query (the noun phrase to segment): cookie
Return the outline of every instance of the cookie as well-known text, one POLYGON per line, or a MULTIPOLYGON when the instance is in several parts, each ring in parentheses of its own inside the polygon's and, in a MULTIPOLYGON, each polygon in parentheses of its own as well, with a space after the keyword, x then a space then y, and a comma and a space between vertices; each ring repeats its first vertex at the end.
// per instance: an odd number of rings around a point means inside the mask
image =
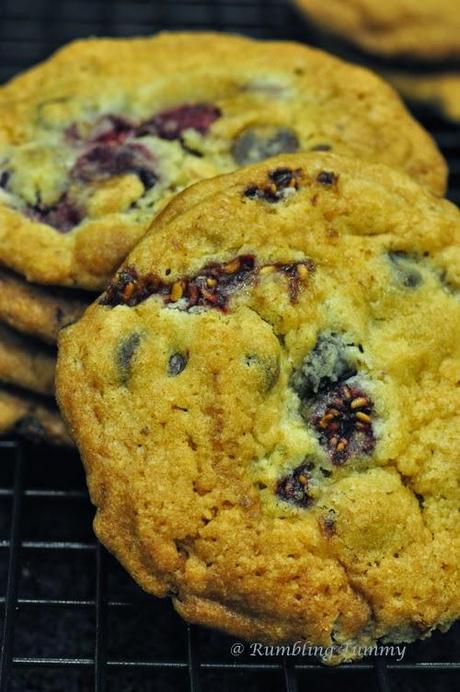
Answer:
POLYGON ((40 394, 52 396, 54 392, 54 380, 56 357, 55 350, 28 338, 4 325, 0 325, 0 382, 16 385, 40 394))
POLYGON ((460 58, 460 44, 458 37, 460 30, 460 6, 457 0, 386 0, 382 2, 375 0, 357 0, 349 1, 335 0, 325 3, 320 0, 294 0, 296 6, 311 20, 318 23, 323 29, 333 32, 365 50, 381 56, 421 59, 428 61, 437 61, 460 58))
POLYGON ((192 187, 170 203, 120 269, 101 298, 90 307, 80 321, 60 332, 57 374, 58 401, 82 455, 96 513, 95 532, 145 590, 158 596, 170 596, 183 617, 258 642, 306 641, 319 646, 337 646, 328 662, 360 657, 356 645, 370 645, 380 638, 404 642, 428 635, 436 626, 446 628, 460 614, 459 532, 460 288, 460 214, 454 205, 434 197, 407 176, 388 167, 323 153, 281 156, 192 187))
POLYGON ((93 297, 90 294, 51 287, 46 287, 28 283, 20 276, 0 266, 0 320, 17 330, 34 336, 51 344, 56 343, 59 330, 78 319, 93 297))
POLYGON ((291 43, 261 42, 234 36, 178 33, 138 39, 90 39, 70 44, 49 60, 0 88, 0 261, 34 282, 102 289, 131 248, 141 239, 155 215, 175 193, 195 182, 283 152, 313 150, 351 153, 359 159, 384 162, 404 170, 441 196, 445 192, 446 166, 431 138, 415 123, 391 88, 368 71, 350 65, 317 50, 291 43))
POLYGON ((433 107, 437 110, 448 120, 460 123, 460 72, 444 72, 437 74, 422 74, 398 72, 393 71, 384 75, 398 90, 407 100, 433 107))
POLYGON ((66 446, 72 446, 72 442, 69 437, 59 413, 54 405, 23 391, 11 389, 0 386, 0 435, 14 434, 36 443, 47 443, 66 446))

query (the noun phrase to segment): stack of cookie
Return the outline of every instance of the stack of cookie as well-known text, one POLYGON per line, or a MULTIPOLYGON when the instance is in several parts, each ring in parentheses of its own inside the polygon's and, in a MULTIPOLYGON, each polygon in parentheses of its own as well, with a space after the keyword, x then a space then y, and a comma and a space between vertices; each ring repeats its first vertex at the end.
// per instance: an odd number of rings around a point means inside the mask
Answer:
MULTIPOLYGON (((445 192, 446 171, 444 161, 428 135, 413 121, 390 88, 372 74, 307 47, 286 43, 261 43, 247 39, 208 34, 167 34, 151 39, 81 41, 64 48, 50 60, 13 80, 0 90, 0 261, 6 268, 1 275, 0 319, 16 329, 54 344, 58 330, 78 317, 94 295, 81 291, 102 291, 127 252, 142 238, 153 218, 172 196, 189 184, 283 152, 310 151, 348 153, 364 161, 380 161, 404 170, 439 196, 445 192)), ((3 432, 18 422, 22 431, 36 432, 45 426, 35 401, 25 391, 51 396, 54 351, 4 330, 5 366, 0 374, 1 381, 22 390, 2 390, 3 411, 0 427, 3 432)))
POLYGON ((459 67, 460 51, 460 3, 456 0, 359 0, 352 2, 337 0, 326 2, 319 0, 294 0, 295 5, 314 28, 323 33, 316 33, 319 43, 353 61, 371 65, 396 86, 405 97, 411 101, 435 107, 448 119, 460 123, 460 71, 459 67))
MULTIPOLYGON (((460 614, 457 525, 459 465, 455 415, 459 402, 458 210, 444 200, 447 167, 429 136, 408 114, 393 90, 371 73, 308 47, 209 34, 167 34, 151 39, 81 41, 64 48, 48 62, 15 79, 0 92, 0 263, 21 277, 5 274, 29 307, 1 313, 11 326, 53 341, 58 328, 73 321, 90 298, 69 291, 104 291, 79 321, 60 331, 57 386, 59 402, 87 469, 92 499, 97 506, 96 532, 145 589, 157 595, 171 595, 184 617, 260 641, 303 640, 326 647, 370 645, 382 636, 408 640, 449 624, 460 614)), ((27 351, 29 366, 12 379, 6 366, 0 374, 4 381, 50 395, 55 355, 31 353, 23 338, 5 331, 11 362, 27 351)), ((327 659, 359 658, 359 648, 344 648, 327 659)))
POLYGON ((0 434, 14 430, 23 436, 37 442, 46 441, 56 444, 70 445, 71 442, 54 403, 54 376, 56 360, 56 343, 59 329, 79 318, 90 301, 87 297, 69 294, 59 289, 52 289, 28 283, 25 279, 5 268, 0 268, 0 434))

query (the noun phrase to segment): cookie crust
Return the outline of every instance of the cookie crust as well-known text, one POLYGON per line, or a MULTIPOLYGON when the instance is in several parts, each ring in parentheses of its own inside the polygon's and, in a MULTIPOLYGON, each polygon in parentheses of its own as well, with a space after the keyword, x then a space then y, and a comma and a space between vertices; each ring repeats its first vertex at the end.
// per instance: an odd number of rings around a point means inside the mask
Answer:
POLYGON ((16 330, 33 336, 50 344, 55 344, 60 329, 74 322, 81 316, 93 297, 91 294, 84 294, 47 287, 31 284, 18 275, 0 266, 0 320, 16 330))
POLYGON ((73 444, 67 432, 62 419, 56 407, 26 392, 7 388, 0 386, 0 436, 14 434, 36 443, 47 443, 62 446, 71 447, 73 444))
MULTIPOLYGON (((92 305, 78 323, 61 332, 57 377, 58 401, 85 462, 92 501, 96 505, 95 532, 144 589, 158 596, 170 595, 182 616, 257 641, 303 640, 318 645, 369 644, 381 638, 397 642, 427 636, 436 626, 447 627, 460 613, 459 535, 458 522, 460 463, 458 448, 460 308, 458 303, 460 216, 453 204, 435 199, 411 179, 391 169, 328 154, 284 156, 192 187, 169 204, 117 274, 102 300, 92 305)), ((357 655, 350 649, 331 662, 357 655)))
POLYGON ((0 382, 16 385, 43 395, 54 396, 54 381, 56 358, 55 351, 11 329, 4 325, 0 325, 0 382))
POLYGON ((75 42, 60 50, 51 59, 16 78, 0 90, 0 261, 33 282, 102 290, 115 269, 144 234, 154 216, 175 192, 201 179, 234 170, 240 164, 285 151, 326 148, 340 154, 351 153, 362 160, 384 162, 404 170, 441 196, 446 186, 446 165, 430 137, 408 114, 395 92, 370 72, 345 63, 322 52, 293 43, 259 42, 237 36, 177 33, 142 39, 91 39, 75 42))

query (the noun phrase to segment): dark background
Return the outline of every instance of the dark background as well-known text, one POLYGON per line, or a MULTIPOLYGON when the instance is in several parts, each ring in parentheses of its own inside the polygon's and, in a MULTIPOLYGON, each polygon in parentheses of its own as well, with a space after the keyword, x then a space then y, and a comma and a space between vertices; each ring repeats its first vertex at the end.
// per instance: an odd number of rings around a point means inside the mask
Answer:
MULTIPOLYGON (((435 633, 431 639, 410 646, 402 663, 370 659, 330 670, 312 659, 286 660, 279 658, 232 658, 229 649, 233 639, 205 629, 185 625, 175 613, 170 603, 143 595, 114 559, 96 543, 90 526, 93 514, 77 454, 45 447, 35 447, 13 441, 0 441, 0 622, 3 631, 0 668, 0 692, 170 692, 296 691, 321 692, 355 689, 408 692, 449 692, 460 689, 460 626, 445 634, 435 633)), ((190 0, 155 2, 148 0, 117 1, 85 0, 0 0, 0 82, 48 56, 53 50, 73 38, 95 35, 127 36, 153 33, 162 29, 212 29, 233 31, 260 38, 292 38, 316 43, 317 35, 281 0, 190 0)), ((450 197, 460 201, 460 131, 427 109, 416 113, 434 135, 450 163, 451 174, 450 197)))

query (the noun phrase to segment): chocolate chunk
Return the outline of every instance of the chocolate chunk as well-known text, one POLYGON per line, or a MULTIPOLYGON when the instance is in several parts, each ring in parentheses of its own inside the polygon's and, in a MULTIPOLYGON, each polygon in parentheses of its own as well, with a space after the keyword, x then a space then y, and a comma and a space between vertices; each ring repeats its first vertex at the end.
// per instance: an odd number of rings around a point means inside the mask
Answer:
POLYGON ((311 502, 311 498, 308 492, 309 484, 311 477, 309 473, 308 463, 304 462, 278 481, 276 488, 276 493, 279 498, 285 501, 300 507, 307 507, 311 502))
POLYGON ((251 127, 243 131, 234 141, 231 150, 232 155, 235 161, 241 166, 251 164, 282 153, 290 153, 299 150, 299 142, 296 135, 291 129, 284 127, 251 127))
POLYGON ((187 364, 188 360, 187 356, 181 353, 177 352, 172 355, 169 359, 168 364, 168 374, 172 376, 176 376, 180 374, 185 368, 187 364))
POLYGON ((248 186, 244 191, 244 196, 251 199, 260 199, 270 203, 275 203, 284 198, 288 194, 298 189, 299 185, 299 180, 303 171, 299 169, 293 170, 286 167, 282 167, 269 172, 267 182, 261 186, 255 185, 248 186))
POLYGON ((352 343, 347 343, 342 335, 332 332, 326 332, 319 335, 314 347, 306 357, 299 369, 295 371, 291 377, 290 384, 302 400, 313 400, 319 392, 325 392, 332 388, 338 383, 343 382, 357 374, 355 362, 356 356, 355 349, 361 350, 352 343))
POLYGON ((10 172, 8 171, 2 171, 0 174, 0 188, 5 189, 7 189, 10 177, 10 172))
POLYGON ((333 147, 329 144, 324 144, 326 143, 322 144, 318 144, 310 148, 312 149, 309 150, 314 151, 330 151, 332 148, 333 147))
POLYGON ((132 360, 139 346, 141 340, 140 333, 134 332, 125 339, 119 345, 116 352, 116 361, 120 376, 121 383, 126 385, 130 378, 131 372, 132 360))
POLYGON ((316 181, 326 186, 330 186, 335 185, 338 179, 338 175, 332 172, 328 171, 322 171, 316 176, 316 181))
POLYGON ((415 267, 420 260, 415 253, 411 254, 401 251, 388 251, 388 257, 392 265, 398 283, 405 288, 412 289, 416 288, 423 283, 423 278, 421 272, 415 267))

